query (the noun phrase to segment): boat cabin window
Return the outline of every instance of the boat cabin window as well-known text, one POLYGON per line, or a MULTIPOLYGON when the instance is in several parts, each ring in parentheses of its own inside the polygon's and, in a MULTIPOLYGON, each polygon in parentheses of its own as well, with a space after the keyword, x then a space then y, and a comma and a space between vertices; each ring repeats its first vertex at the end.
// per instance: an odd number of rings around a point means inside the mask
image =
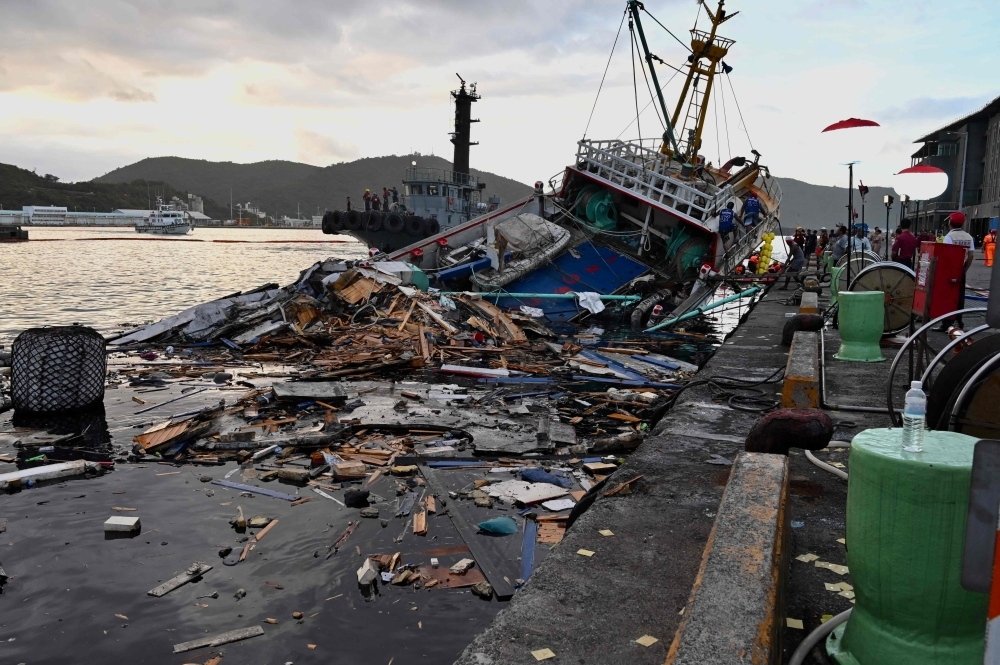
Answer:
POLYGON ((408 185, 404 185, 404 195, 406 196, 410 196, 410 186, 408 185))
POLYGON ((422 187, 422 185, 416 184, 411 186, 412 190, 412 194, 418 196, 423 194, 422 187))
POLYGON ((438 186, 436 185, 428 185, 428 195, 433 196, 437 196, 438 194, 438 186))

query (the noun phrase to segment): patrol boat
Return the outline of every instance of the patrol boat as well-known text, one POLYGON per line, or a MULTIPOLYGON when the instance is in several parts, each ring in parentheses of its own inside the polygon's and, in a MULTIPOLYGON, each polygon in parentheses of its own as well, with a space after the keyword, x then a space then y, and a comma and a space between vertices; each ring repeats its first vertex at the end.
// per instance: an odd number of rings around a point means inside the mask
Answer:
MULTIPOLYGON (((714 11, 705 0, 699 0, 710 25, 690 30, 690 56, 680 69, 686 76, 674 108, 667 106, 640 17, 650 12, 637 0, 627 0, 628 28, 652 82, 651 102, 661 112, 662 136, 629 140, 585 138, 578 142, 574 162, 546 183, 536 181, 535 194, 387 254, 389 259, 408 262, 433 276, 439 288, 496 294, 495 302, 505 309, 527 308, 554 322, 574 319, 601 307, 584 308, 596 297, 638 295, 642 301, 629 313, 633 327, 646 327, 657 303, 674 316, 702 307, 724 280, 737 292, 743 287, 735 279, 754 252, 769 256, 771 242, 779 228, 780 187, 755 149, 752 158, 736 155, 715 166, 700 149, 716 76, 728 76, 732 68, 723 62, 735 40, 718 35, 718 27, 740 13, 727 14, 721 0, 714 11), (735 228, 720 232, 720 213, 732 206, 735 228)), ((629 95, 629 118, 634 118, 629 95)))
POLYGON ((454 146, 453 170, 420 167, 415 160, 406 171, 403 181, 402 200, 385 211, 341 210, 328 211, 324 214, 322 224, 323 232, 329 234, 347 234, 371 247, 387 252, 406 246, 420 239, 438 234, 498 208, 501 203, 500 196, 491 196, 486 200, 482 200, 486 183, 469 173, 469 148, 479 142, 471 142, 471 123, 479 121, 471 118, 471 105, 480 99, 474 82, 468 85, 460 76, 461 88, 450 93, 455 102, 455 128, 451 140, 454 146))
POLYGON ((173 205, 164 204, 161 197, 157 197, 157 209, 151 212, 149 216, 137 221, 135 225, 136 232, 143 233, 174 235, 184 235, 191 232, 191 223, 186 219, 184 211, 176 209, 173 205))

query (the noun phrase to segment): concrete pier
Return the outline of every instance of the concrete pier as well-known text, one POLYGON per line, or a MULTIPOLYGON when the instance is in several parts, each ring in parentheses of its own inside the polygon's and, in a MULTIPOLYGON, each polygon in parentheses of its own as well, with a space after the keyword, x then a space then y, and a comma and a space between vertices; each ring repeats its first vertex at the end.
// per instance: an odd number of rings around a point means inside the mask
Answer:
MULTIPOLYGON (((813 553, 822 562, 846 566, 845 525, 846 482, 810 463, 799 449, 790 452, 785 465, 765 465, 748 474, 746 459, 740 457, 745 438, 762 413, 732 408, 727 391, 708 381, 685 390, 654 432, 607 482, 607 488, 637 477, 630 494, 602 497, 576 522, 512 601, 463 653, 457 665, 537 662, 531 652, 550 648, 559 663, 782 663, 825 615, 834 615, 851 607, 850 598, 826 590, 826 583, 850 582, 850 576, 794 558, 813 553), (649 647, 635 641, 646 636, 657 639, 649 647), (590 557, 577 554, 581 549, 597 553, 590 557)), ((884 411, 888 363, 847 363, 833 359, 841 341, 836 330, 825 330, 815 356, 825 367, 826 387, 809 386, 834 422, 834 440, 848 441, 865 428, 890 426, 884 411)), ((771 290, 760 300, 698 375, 699 380, 729 377, 763 382, 788 366, 789 348, 780 345, 782 328, 799 306, 788 301, 791 291, 771 290)), ((817 458, 847 471, 848 451, 835 448, 815 453, 817 458)), ((978 261, 969 277, 969 288, 988 287, 988 270, 978 261)), ((783 382, 761 383, 762 398, 782 399, 783 382)), ((882 345, 888 362, 899 347, 882 345)), ((817 300, 820 311, 829 304, 826 292, 817 300)))

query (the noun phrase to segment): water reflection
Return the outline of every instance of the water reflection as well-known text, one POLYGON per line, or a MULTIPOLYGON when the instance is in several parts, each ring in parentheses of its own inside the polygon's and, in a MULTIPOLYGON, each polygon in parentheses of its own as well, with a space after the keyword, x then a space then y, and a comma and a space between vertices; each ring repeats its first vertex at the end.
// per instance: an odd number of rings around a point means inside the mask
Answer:
POLYGON ((353 259, 368 255, 361 243, 331 244, 325 241, 350 238, 324 235, 320 230, 270 229, 197 229, 190 237, 137 240, 131 228, 96 228, 30 228, 31 242, 0 245, 0 282, 3 286, 3 296, 0 300, 0 344, 8 345, 19 332, 33 326, 81 323, 107 333, 121 323, 158 320, 188 307, 238 291, 247 291, 267 282, 292 283, 303 268, 332 255, 353 259), (247 240, 253 243, 209 242, 189 242, 193 240, 247 240))

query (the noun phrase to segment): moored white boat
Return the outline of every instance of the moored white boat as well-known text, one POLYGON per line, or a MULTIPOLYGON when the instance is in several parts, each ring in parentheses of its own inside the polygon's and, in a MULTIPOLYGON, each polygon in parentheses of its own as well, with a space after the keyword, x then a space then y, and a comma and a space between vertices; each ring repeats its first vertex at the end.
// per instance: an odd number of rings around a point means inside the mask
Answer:
POLYGON ((156 209, 147 217, 135 223, 135 230, 140 233, 145 233, 171 235, 184 235, 191 232, 191 223, 186 217, 184 211, 176 209, 173 205, 164 204, 158 196, 156 209))

